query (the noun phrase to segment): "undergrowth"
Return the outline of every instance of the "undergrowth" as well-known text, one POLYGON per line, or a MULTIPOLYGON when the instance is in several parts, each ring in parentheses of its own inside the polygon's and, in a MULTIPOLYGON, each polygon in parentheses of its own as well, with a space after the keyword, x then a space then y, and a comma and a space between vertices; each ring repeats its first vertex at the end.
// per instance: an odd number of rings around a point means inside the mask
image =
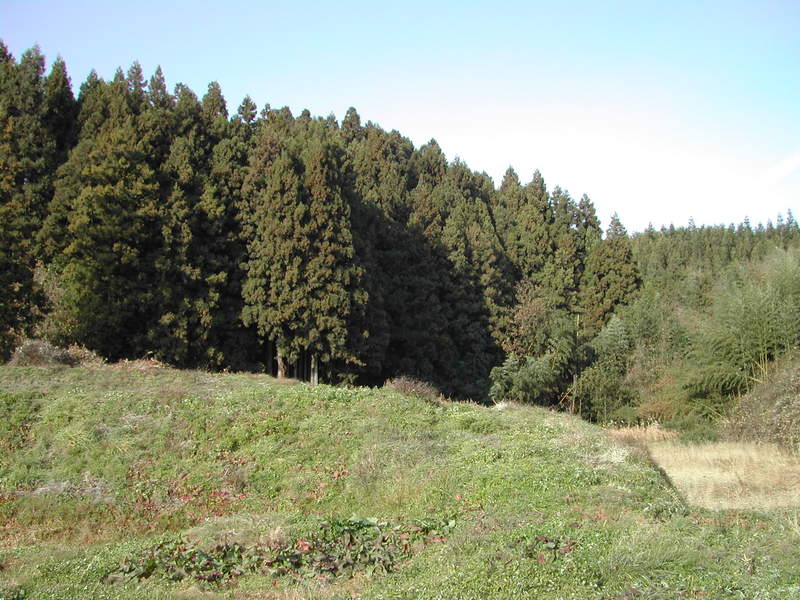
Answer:
POLYGON ((796 353, 780 361, 773 369, 765 381, 757 385, 746 395, 740 399, 724 423, 724 433, 730 438, 756 442, 772 442, 780 445, 789 451, 800 452, 800 356, 796 353))

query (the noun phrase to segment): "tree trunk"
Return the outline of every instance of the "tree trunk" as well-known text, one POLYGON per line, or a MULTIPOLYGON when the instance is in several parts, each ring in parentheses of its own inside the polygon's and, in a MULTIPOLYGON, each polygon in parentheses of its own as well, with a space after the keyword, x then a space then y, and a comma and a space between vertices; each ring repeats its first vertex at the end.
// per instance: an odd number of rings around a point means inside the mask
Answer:
POLYGON ((282 353, 278 350, 277 357, 277 364, 278 368, 277 373, 277 379, 283 379, 286 377, 287 367, 285 358, 282 353))
POLYGON ((311 384, 318 385, 319 381, 319 370, 318 359, 316 354, 312 354, 311 359, 311 371, 310 376, 311 384))

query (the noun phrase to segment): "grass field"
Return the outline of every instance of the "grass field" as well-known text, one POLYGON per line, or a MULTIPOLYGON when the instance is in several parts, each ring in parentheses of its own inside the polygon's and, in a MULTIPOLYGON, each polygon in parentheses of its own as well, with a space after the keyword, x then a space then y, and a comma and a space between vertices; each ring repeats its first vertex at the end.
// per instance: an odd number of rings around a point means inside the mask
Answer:
POLYGON ((279 384, 265 376, 189 372, 152 368, 0 368, 0 598, 236 598, 512 599, 523 598, 599 600, 695 598, 787 599, 800 597, 800 512, 796 507, 753 511, 713 511, 689 506, 644 453, 611 438, 605 431, 570 416, 512 404, 484 407, 463 403, 431 402, 385 389, 346 389, 279 384))

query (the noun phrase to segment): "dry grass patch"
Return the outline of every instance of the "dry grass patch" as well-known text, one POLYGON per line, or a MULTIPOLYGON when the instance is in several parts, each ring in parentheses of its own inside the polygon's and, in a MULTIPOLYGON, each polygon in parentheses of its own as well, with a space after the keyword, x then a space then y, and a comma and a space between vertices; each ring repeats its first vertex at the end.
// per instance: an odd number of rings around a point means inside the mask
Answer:
POLYGON ((131 360, 125 359, 114 363, 108 364, 106 368, 113 370, 119 370, 145 373, 169 369, 169 366, 153 358, 144 358, 142 359, 135 359, 131 360))
POLYGON ((775 445, 735 442, 723 442, 699 445, 686 445, 668 441, 661 441, 647 444, 653 459, 668 475, 690 504, 711 509, 742 509, 765 510, 785 507, 800 506, 800 457, 784 452, 775 445))
POLYGON ((658 424, 652 424, 648 425, 641 425, 617 428, 609 428, 607 431, 611 437, 620 442, 632 445, 644 445, 654 442, 674 440, 679 436, 678 432, 669 430, 662 429, 658 424))

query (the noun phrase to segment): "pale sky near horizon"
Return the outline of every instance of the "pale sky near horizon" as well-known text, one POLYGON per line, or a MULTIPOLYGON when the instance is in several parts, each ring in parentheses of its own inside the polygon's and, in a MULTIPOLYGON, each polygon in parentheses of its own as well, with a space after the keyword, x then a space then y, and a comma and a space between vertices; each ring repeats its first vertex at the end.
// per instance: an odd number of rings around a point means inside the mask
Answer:
POLYGON ((755 225, 791 211, 800 219, 800 0, 714 1, 522 2, 419 1, 391 2, 298 2, 110 1, 0 0, 0 36, 16 58, 37 42, 50 63, 60 54, 66 62, 76 94, 92 67, 106 80, 138 59, 147 77, 161 64, 170 87, 182 81, 202 97, 210 80, 220 82, 231 113, 248 93, 258 105, 289 106, 296 116, 305 107, 314 115, 342 117, 354 105, 362 118, 407 135, 417 147, 435 137, 450 160, 458 156, 474 170, 488 172, 498 186, 507 167, 512 165, 525 183, 538 168, 550 188, 559 185, 577 199, 585 192, 593 201, 605 227, 614 211, 631 232, 664 225, 739 223, 746 217, 755 225))

